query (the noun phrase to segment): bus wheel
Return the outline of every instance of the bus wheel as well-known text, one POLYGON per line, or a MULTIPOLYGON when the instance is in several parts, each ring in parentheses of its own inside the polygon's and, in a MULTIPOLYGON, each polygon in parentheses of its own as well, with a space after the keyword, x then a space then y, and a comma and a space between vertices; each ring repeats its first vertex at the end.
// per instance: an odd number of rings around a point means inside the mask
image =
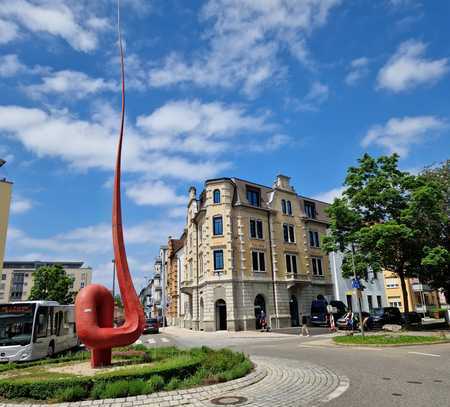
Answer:
POLYGON ((47 356, 48 357, 53 357, 55 352, 54 345, 54 344, 55 343, 51 342, 48 347, 47 356))

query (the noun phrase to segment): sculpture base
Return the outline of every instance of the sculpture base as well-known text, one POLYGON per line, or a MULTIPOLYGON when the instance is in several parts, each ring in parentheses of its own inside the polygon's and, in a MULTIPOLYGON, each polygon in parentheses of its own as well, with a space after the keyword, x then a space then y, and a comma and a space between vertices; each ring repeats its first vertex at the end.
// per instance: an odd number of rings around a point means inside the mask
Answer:
POLYGON ((112 357, 112 349, 110 348, 108 349, 91 349, 91 367, 94 368, 98 368, 102 367, 109 366, 111 365, 112 357))

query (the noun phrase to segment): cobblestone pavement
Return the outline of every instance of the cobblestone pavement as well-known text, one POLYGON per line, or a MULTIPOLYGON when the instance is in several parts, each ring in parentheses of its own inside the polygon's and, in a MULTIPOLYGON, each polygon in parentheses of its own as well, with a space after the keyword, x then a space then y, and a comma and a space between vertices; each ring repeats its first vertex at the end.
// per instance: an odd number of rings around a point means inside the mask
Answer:
MULTIPOLYGON (((221 405, 288 407, 318 406, 332 400, 342 394, 349 387, 349 382, 346 377, 338 375, 329 369, 312 364, 286 359, 259 357, 251 357, 257 368, 250 374, 245 377, 230 382, 184 390, 156 393, 154 394, 116 399, 98 400, 92 400, 80 402, 53 404, 54 407, 141 407, 145 406, 166 407, 184 406, 189 407, 210 407, 221 405)), ((0 404, 0 407, 48 407, 48 404, 6 404, 0 404)))

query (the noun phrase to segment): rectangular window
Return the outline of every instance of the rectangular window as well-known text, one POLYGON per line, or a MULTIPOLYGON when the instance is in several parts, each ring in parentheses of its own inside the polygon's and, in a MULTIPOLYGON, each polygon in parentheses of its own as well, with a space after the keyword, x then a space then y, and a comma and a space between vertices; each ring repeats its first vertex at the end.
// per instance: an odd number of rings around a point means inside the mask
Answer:
POLYGON ((292 215, 292 206, 291 201, 288 200, 287 203, 287 213, 288 215, 292 215))
POLYGON ((247 189, 246 193, 247 199, 250 205, 260 207, 260 192, 258 189, 252 188, 247 187, 247 189))
POLYGON ((317 231, 309 231, 309 236, 310 246, 313 247, 319 248, 320 247, 320 243, 319 234, 317 231))
POLYGON ((286 200, 282 199, 281 203, 282 209, 282 213, 284 214, 288 213, 287 212, 286 200))
POLYGON ((295 243, 295 227, 294 225, 284 224, 283 227, 283 231, 284 241, 288 243, 295 243))
POLYGON ((386 287, 389 288, 397 288, 399 287, 399 283, 397 279, 395 278, 387 278, 386 281, 386 287))
POLYGON ((287 272, 288 274, 292 273, 293 274, 297 274, 297 256, 293 254, 286 254, 285 258, 286 260, 286 266, 287 272))
POLYGON ((313 257, 312 260, 313 275, 316 276, 323 276, 322 261, 322 259, 317 257, 313 257))
POLYGON ((368 295, 367 298, 368 302, 369 312, 372 311, 373 307, 372 299, 372 295, 368 295))
POLYGON ((2 274, 2 279, 3 281, 6 280, 6 276, 7 278, 6 274, 2 274))
POLYGON ((220 271, 224 269, 224 265, 223 250, 214 250, 213 254, 214 256, 214 270, 216 271, 220 271))
POLYGON ((264 272, 265 270, 265 256, 264 252, 254 251, 252 251, 252 267, 253 271, 258 272, 264 272))
POLYGON ((263 224, 261 220, 257 220, 251 219, 250 222, 250 237, 253 238, 263 239, 263 224))
POLYGON ((399 308, 403 305, 402 304, 400 298, 401 297, 390 297, 388 298, 389 306, 399 308))
POLYGON ((223 223, 222 218, 221 216, 217 216, 213 218, 213 235, 222 235, 223 233, 223 223))
POLYGON ((377 295, 377 304, 378 308, 381 308, 382 306, 382 297, 379 295, 377 295))
POLYGON ((307 217, 314 219, 316 218, 316 213, 315 204, 316 203, 312 202, 305 201, 304 203, 305 213, 307 217))

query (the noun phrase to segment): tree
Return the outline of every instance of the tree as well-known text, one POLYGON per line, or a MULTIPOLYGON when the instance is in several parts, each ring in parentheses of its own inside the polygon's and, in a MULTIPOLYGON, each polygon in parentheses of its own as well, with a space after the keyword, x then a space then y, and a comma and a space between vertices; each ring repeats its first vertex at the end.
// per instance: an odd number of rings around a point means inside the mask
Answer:
POLYGON ((30 293, 29 300, 43 300, 56 301, 62 304, 72 304, 74 299, 74 294, 71 290, 74 280, 74 278, 67 275, 64 269, 59 265, 52 265, 50 266, 45 266, 38 268, 34 274, 34 284, 30 293))
POLYGON ((440 203, 443 215, 441 219, 440 228, 440 233, 433 236, 435 243, 434 247, 425 246, 425 256, 422 260, 423 271, 422 279, 431 286, 436 289, 443 289, 447 302, 450 301, 450 204, 450 160, 448 160, 437 166, 425 168, 420 175, 424 179, 437 185, 440 191, 440 203))
POLYGON ((329 252, 337 250, 344 252, 343 274, 348 276, 354 264, 357 276, 365 278, 369 268, 376 272, 383 270, 391 271, 400 278, 405 312, 410 312, 405 278, 426 275, 427 270, 423 262, 427 255, 427 250, 433 249, 439 246, 435 234, 439 234, 444 212, 441 204, 442 192, 437 183, 424 177, 414 175, 398 170, 398 155, 382 156, 376 159, 366 153, 358 162, 358 167, 349 167, 344 184, 345 188, 342 198, 336 199, 327 211, 330 217, 330 235, 324 239, 324 247, 329 252))

